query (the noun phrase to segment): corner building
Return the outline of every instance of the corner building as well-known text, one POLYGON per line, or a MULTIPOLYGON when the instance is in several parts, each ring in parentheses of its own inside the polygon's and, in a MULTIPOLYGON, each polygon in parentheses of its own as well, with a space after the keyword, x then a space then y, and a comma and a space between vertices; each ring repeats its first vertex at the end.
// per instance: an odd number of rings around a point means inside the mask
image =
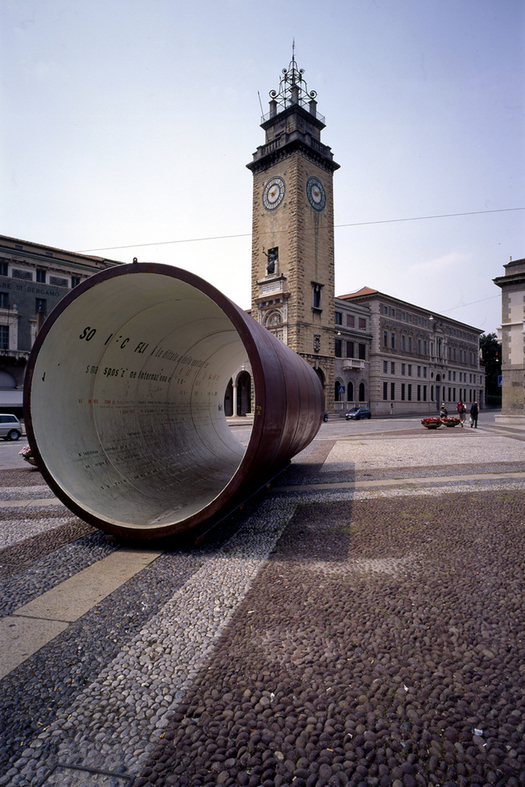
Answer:
POLYGON ((334 252, 333 173, 340 166, 335 162, 330 148, 321 142, 321 132, 325 127, 324 118, 318 113, 315 90, 308 92, 302 69, 298 69, 294 55, 287 69, 283 69, 278 91, 270 91, 269 113, 262 118, 261 126, 265 132, 265 144, 257 148, 248 167, 253 174, 252 306, 251 315, 307 361, 317 372, 325 389, 326 407, 331 412, 334 406, 334 252))
POLYGON ((481 408, 484 402, 484 374, 480 368, 479 349, 479 337, 482 332, 478 329, 393 297, 368 287, 353 293, 339 297, 338 301, 368 307, 370 315, 369 404, 374 415, 382 416, 391 413, 397 415, 407 414, 435 415, 443 401, 451 415, 455 411, 457 402, 461 400, 468 405, 476 400, 481 408))
POLYGON ((502 290, 502 324, 498 330, 499 340, 502 345, 502 410, 500 415, 496 417, 496 422, 509 425, 525 425, 525 259, 511 261, 504 266, 505 274, 492 280, 502 290))
POLYGON ((26 366, 39 326, 64 296, 83 281, 99 271, 122 263, 115 261, 68 251, 33 242, 0 235, 0 410, 22 413, 23 388, 26 366))

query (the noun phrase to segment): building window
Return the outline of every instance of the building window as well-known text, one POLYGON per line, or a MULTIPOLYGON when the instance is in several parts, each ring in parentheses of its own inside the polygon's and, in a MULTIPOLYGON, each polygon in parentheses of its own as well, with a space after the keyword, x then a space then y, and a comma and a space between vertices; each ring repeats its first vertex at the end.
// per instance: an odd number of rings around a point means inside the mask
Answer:
POLYGON ((0 308, 8 309, 9 307, 9 294, 7 293, 0 293, 0 308))
POLYGON ((355 319, 354 315, 351 315, 347 314, 346 321, 347 327, 355 328, 355 319))
POLYGON ((434 387, 432 384, 431 389, 431 401, 435 400, 434 399, 434 387))
POLYGON ((405 335, 402 335, 401 340, 401 350, 404 351, 405 351, 405 335))
POLYGON ((407 397, 410 402, 412 399, 412 385, 410 384, 408 384, 408 395, 407 397))
POLYGON ((8 276, 8 263, 6 262, 0 262, 0 275, 3 276, 8 276))
POLYGON ((391 316, 395 318, 395 309, 393 308, 391 308, 391 316))
POLYGON ((13 278, 16 278, 24 280, 32 280, 32 272, 28 270, 22 270, 14 269, 13 268, 12 273, 13 278))
POLYGON ((364 383, 360 383, 359 388, 359 401, 364 403, 365 399, 365 387, 364 383))
POLYGON ((360 344, 358 345, 359 355, 359 359, 362 360, 366 360, 366 345, 364 344, 360 344))
POLYGON ((361 318, 360 316, 359 321, 359 329, 362 330, 366 330, 367 325, 366 324, 366 318, 361 318))
POLYGON ((427 401, 427 387, 425 384, 423 387, 423 400, 426 401, 427 401))
POLYGON ((342 340, 336 338, 335 343, 335 357, 340 358, 342 357, 342 340))
POLYGON ((388 373, 388 363, 387 361, 383 361, 383 373, 388 373))
POLYGON ((412 376, 412 365, 408 364, 407 370, 408 372, 408 376, 412 376))
POLYGON ((0 325, 0 350, 9 350, 9 326, 5 325, 0 325))
POLYGON ((80 277, 72 276, 71 279, 71 288, 73 288, 79 285, 81 280, 80 277))
POLYGON ((383 382, 383 400, 387 400, 388 396, 388 384, 387 382, 383 382))
POLYGON ((427 376, 427 368, 425 367, 423 367, 423 377, 426 378, 427 376))
POLYGON ((348 381, 347 386, 347 401, 352 402, 353 402, 354 398, 353 389, 353 383, 350 381, 348 381))
POLYGON ((384 331, 383 336, 383 346, 386 347, 388 346, 388 335, 386 331, 384 331))
POLYGON ((404 321, 406 321, 406 314, 407 313, 403 312, 401 314, 401 319, 404 321))
POLYGON ((388 307, 386 306, 381 307, 383 308, 383 314, 388 315, 388 307))
POLYGON ((342 325, 342 316, 343 318, 342 312, 335 311, 335 324, 338 325, 342 325))
POLYGON ((412 338, 410 337, 408 337, 408 351, 411 352, 412 352, 412 338))
POLYGON ((347 351, 346 357, 349 358, 354 358, 354 342, 352 341, 347 341, 346 344, 346 353, 347 351))
POLYGON ((419 383, 417 386, 417 401, 421 401, 421 386, 419 383))
POLYGON ((405 376, 405 368, 406 368, 404 363, 402 363, 401 366, 401 375, 404 376, 405 376))
POLYGON ((423 351, 424 355, 427 355, 427 342, 428 341, 424 340, 423 345, 423 351))
POLYGON ((421 377, 421 366, 417 366, 417 376, 418 378, 421 377))
POLYGON ((338 402, 342 401, 342 395, 344 392, 344 386, 338 381, 336 381, 334 395, 335 393, 335 401, 338 402))
POLYGON ((395 384, 396 383, 392 382, 390 388, 391 386, 391 400, 395 400, 395 384))
POLYGON ((46 315, 46 311, 47 305, 46 299, 36 298, 35 301, 35 310, 37 313, 40 311, 45 315, 46 315))
POLYGON ((322 308, 322 289, 323 285, 316 283, 312 282, 312 306, 314 309, 321 310, 322 308))
POLYGON ((263 252, 267 258, 266 267, 266 275, 269 276, 278 273, 279 253, 279 247, 272 247, 274 248, 269 248, 267 253, 263 252))
POLYGON ((50 284, 55 286, 62 287, 67 287, 68 285, 68 280, 64 278, 52 276, 50 276, 50 284))
POLYGON ((401 386, 401 400, 405 401, 405 383, 402 383, 401 386))
POLYGON ((391 335, 391 348, 394 349, 395 349, 395 335, 393 332, 391 335))
POLYGON ((40 283, 45 283, 46 281, 46 270, 44 269, 37 269, 36 272, 36 281, 40 283))
POLYGON ((395 362, 391 362, 391 374, 395 374, 395 362))

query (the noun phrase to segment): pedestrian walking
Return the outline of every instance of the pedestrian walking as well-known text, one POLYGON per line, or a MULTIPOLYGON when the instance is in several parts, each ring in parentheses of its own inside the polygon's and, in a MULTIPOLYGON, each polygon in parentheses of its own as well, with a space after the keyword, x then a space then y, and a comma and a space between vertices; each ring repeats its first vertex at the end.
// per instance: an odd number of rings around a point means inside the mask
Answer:
POLYGON ((478 419, 479 409, 478 404, 476 401, 472 403, 470 410, 470 415, 471 427, 477 428, 478 423, 478 419))
POLYGON ((464 426, 464 422, 466 418, 466 407, 462 401, 460 400, 457 404, 456 410, 457 410, 460 422, 460 426, 462 427, 464 426))

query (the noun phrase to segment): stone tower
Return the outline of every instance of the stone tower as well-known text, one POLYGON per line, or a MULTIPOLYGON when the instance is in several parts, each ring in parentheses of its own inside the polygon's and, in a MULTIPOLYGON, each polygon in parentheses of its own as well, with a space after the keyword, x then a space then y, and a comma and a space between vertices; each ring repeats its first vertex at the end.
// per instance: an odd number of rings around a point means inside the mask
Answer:
POLYGON ((304 358, 316 369, 324 386, 327 410, 333 410, 334 388, 334 252, 333 173, 340 166, 335 162, 330 148, 321 142, 321 132, 325 127, 324 118, 318 113, 315 90, 308 92, 302 69, 298 69, 294 53, 289 68, 283 70, 278 91, 270 91, 269 113, 262 118, 261 126, 265 132, 265 144, 258 147, 248 167, 253 172, 252 316, 304 358))

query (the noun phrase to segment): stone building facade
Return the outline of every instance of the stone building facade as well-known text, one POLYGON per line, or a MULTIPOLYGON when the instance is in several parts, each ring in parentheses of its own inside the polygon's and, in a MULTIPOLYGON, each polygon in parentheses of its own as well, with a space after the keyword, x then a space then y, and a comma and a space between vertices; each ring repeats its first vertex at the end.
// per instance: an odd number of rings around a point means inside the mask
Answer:
POLYGON ((23 387, 26 364, 36 336, 38 326, 65 295, 81 282, 98 271, 121 263, 107 259, 80 254, 0 235, 0 409, 18 411, 22 407, 23 387))
POLYGON ((494 283, 502 289, 502 324, 498 331, 498 337, 502 345, 502 408, 501 415, 495 417, 501 423, 525 425, 525 259, 508 262, 505 266, 505 275, 494 279, 494 283))
POLYGON ((484 400, 484 374, 480 367, 479 348, 480 330, 364 286, 360 291, 338 297, 338 302, 354 303, 368 308, 370 314, 369 405, 374 415, 401 414, 435 414, 443 401, 450 412, 455 409, 458 399, 468 404, 477 401, 481 408, 484 400))
POLYGON ((334 408, 335 414, 343 414, 356 405, 363 404, 368 405, 370 400, 370 367, 372 339, 370 310, 368 306, 355 303, 351 300, 336 298, 334 304, 335 336, 334 340, 335 366, 334 408))

